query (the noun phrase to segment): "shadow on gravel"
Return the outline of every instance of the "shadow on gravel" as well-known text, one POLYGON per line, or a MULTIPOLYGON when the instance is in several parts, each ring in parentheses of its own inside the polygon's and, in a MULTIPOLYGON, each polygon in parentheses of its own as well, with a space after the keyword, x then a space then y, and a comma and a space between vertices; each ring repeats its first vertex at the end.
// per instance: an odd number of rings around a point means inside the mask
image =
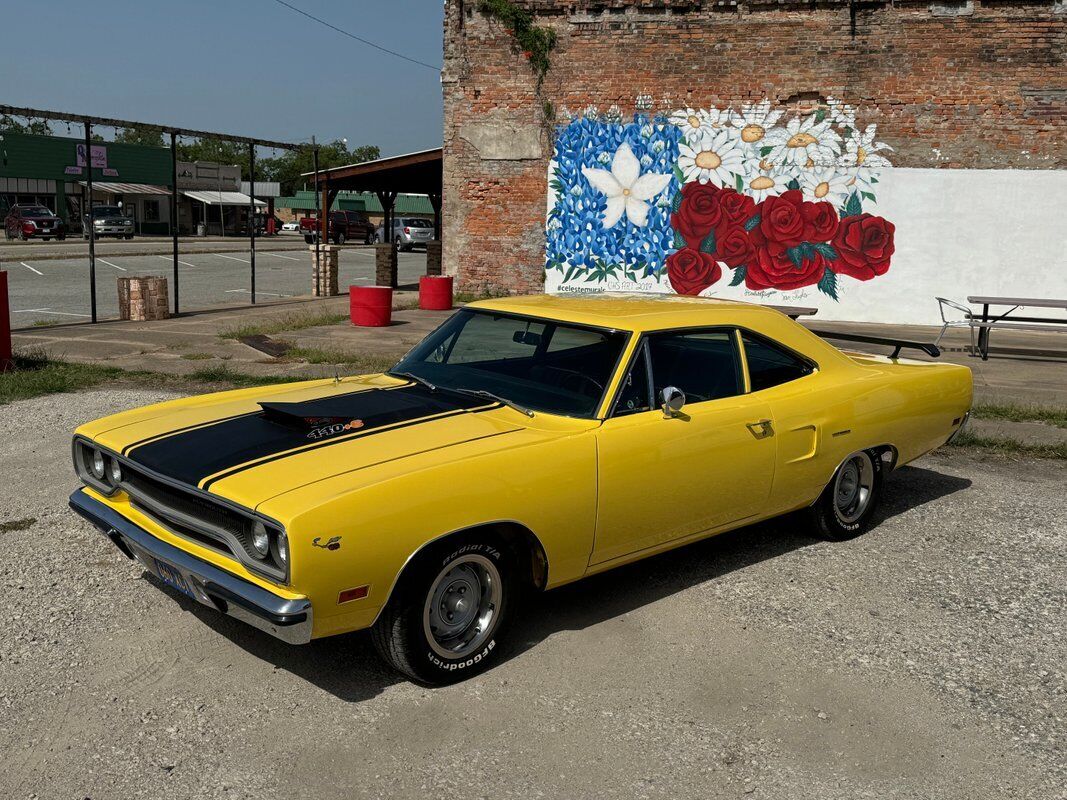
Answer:
MULTIPOLYGON (((502 664, 561 630, 580 630, 748 566, 821 542, 813 535, 804 514, 793 514, 730 532, 603 573, 531 598, 514 624, 502 664)), ((406 680, 383 665, 376 655, 367 630, 318 640, 302 646, 288 645, 198 604, 144 572, 145 579, 175 599, 186 610, 254 656, 302 678, 348 703, 370 699, 392 684, 406 680)), ((918 467, 904 467, 890 476, 874 524, 970 487, 969 480, 918 467)))

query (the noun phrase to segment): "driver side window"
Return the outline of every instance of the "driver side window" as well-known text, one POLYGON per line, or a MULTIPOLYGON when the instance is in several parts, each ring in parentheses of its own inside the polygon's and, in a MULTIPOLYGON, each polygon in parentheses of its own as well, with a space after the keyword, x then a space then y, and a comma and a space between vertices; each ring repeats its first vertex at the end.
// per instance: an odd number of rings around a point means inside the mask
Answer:
POLYGON ((743 381, 740 361, 734 332, 730 329, 653 335, 647 339, 652 371, 654 395, 658 403, 663 389, 668 386, 676 387, 684 392, 689 403, 732 397, 743 393, 743 381))

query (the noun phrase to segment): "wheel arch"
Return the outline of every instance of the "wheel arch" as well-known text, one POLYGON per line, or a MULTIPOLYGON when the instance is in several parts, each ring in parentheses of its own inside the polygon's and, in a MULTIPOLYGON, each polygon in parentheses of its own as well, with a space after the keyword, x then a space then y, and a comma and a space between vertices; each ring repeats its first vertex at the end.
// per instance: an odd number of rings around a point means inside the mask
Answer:
POLYGON ((517 520, 502 519, 473 524, 444 533, 426 541, 409 555, 395 577, 375 618, 375 623, 391 601, 400 582, 420 556, 430 548, 457 537, 481 533, 502 543, 512 551, 519 563, 519 572, 529 586, 542 591, 547 586, 549 565, 546 549, 537 535, 527 526, 517 520))
POLYGON ((817 503, 823 495, 826 490, 833 482, 838 471, 845 462, 858 452, 865 451, 871 454, 874 459, 880 461, 885 473, 892 472, 896 467, 900 453, 895 446, 889 443, 883 443, 850 451, 837 462, 822 485, 817 495, 810 505, 817 503))

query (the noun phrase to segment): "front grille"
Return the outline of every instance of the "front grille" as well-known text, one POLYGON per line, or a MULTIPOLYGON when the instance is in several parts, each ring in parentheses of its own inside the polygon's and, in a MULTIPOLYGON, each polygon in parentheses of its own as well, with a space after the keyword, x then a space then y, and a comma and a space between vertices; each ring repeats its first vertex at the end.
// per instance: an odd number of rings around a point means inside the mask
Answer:
POLYGON ((129 495, 134 506, 177 534, 214 548, 234 557, 238 556, 233 547, 233 538, 247 551, 250 545, 253 521, 248 517, 197 495, 174 487, 141 472, 127 464, 124 468, 122 487, 129 495))

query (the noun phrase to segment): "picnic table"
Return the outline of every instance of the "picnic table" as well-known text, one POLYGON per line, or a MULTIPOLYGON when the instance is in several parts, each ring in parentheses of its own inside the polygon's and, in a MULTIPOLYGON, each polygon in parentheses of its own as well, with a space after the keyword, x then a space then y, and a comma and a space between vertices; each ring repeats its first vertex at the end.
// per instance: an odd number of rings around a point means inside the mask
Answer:
POLYGON ((978 348, 983 360, 988 360, 989 340, 990 329, 995 326, 1018 330, 1043 331, 1058 330, 1067 331, 1067 317, 1031 317, 1009 316, 1018 309, 1028 307, 1067 310, 1067 299, 1032 298, 981 296, 968 296, 968 303, 982 305, 981 317, 972 314, 971 325, 979 329, 978 336, 978 348), (990 306, 1010 307, 1007 311, 997 316, 990 316, 990 306), (1048 327, 1052 325, 1061 325, 1066 327, 1059 329, 1048 327))

